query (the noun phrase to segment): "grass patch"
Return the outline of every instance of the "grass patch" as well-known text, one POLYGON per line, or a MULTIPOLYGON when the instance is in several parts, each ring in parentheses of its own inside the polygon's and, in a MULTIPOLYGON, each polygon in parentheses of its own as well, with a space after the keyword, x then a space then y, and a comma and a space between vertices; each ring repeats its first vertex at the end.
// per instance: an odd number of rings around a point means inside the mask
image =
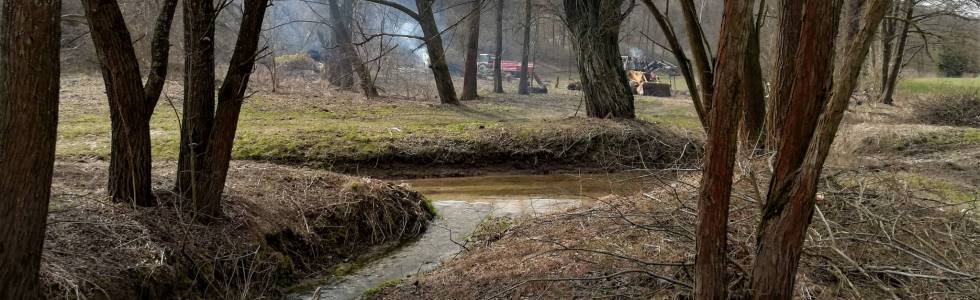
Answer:
POLYGON ((362 295, 362 299, 372 299, 382 291, 388 288, 396 286, 402 282, 401 278, 392 280, 386 281, 380 284, 365 291, 362 295))
POLYGON ((898 84, 898 89, 903 92, 923 94, 950 94, 977 93, 980 89, 980 78, 947 78, 926 77, 922 78, 912 78, 903 80, 898 84))
MULTIPOLYGON (((674 138, 676 131, 700 128, 687 100, 639 97, 637 103, 638 118, 649 122, 617 122, 584 118, 578 96, 557 94, 525 96, 491 94, 478 101, 468 101, 461 107, 440 105, 429 102, 386 99, 374 101, 359 100, 355 94, 343 93, 330 98, 312 95, 258 93, 247 101, 242 110, 232 159, 301 163, 327 167, 387 163, 488 165, 506 162, 538 163, 627 165, 656 157, 671 158, 669 146, 691 138, 674 138), (632 153, 621 153, 626 147, 632 153)), ((107 160, 110 150, 110 132, 108 112, 102 99, 91 97, 84 102, 70 97, 62 103, 57 155, 61 158, 93 157, 107 160)), ((176 160, 179 150, 179 108, 163 103, 157 109, 151 121, 151 134, 154 159, 176 160)))
POLYGON ((972 128, 941 128, 934 130, 928 130, 901 132, 886 132, 863 139, 862 152, 868 153, 873 152, 900 152, 904 154, 917 154, 956 149, 976 145, 980 145, 980 129, 972 128))

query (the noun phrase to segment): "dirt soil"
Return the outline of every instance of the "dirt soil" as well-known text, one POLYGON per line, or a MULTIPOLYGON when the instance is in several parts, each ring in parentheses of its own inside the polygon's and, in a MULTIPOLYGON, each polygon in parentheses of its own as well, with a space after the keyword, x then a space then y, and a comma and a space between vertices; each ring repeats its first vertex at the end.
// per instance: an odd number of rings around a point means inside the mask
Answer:
POLYGON ((174 167, 158 165, 154 176, 159 202, 159 207, 145 208, 110 202, 105 195, 107 164, 99 161, 63 161, 56 164, 51 205, 42 262, 41 275, 47 298, 90 299, 159 299, 186 298, 251 299, 278 298, 285 288, 307 278, 330 274, 339 263, 351 262, 372 251, 379 251, 415 237, 424 231, 433 213, 422 195, 408 189, 380 181, 342 175, 324 171, 261 163, 236 161, 231 166, 224 205, 225 218, 211 224, 203 225, 193 221, 193 216, 184 209, 187 204, 175 202, 166 187, 172 186, 174 167))
MULTIPOLYGON (((910 97, 899 100, 900 106, 852 106, 821 183, 819 204, 808 233, 797 279, 795 299, 881 299, 885 298, 944 299, 975 299, 980 293, 980 183, 980 136, 976 128, 926 124, 915 110, 920 97, 910 97)), ((698 173, 651 172, 651 178, 660 178, 639 194, 601 199, 596 205, 549 216, 511 220, 490 220, 470 237, 471 249, 431 273, 386 286, 372 296, 381 299, 554 299, 587 298, 687 299, 693 286, 694 236, 698 173)), ((749 296, 748 287, 758 214, 768 180, 766 159, 740 159, 729 225, 731 296, 736 298, 749 296)))

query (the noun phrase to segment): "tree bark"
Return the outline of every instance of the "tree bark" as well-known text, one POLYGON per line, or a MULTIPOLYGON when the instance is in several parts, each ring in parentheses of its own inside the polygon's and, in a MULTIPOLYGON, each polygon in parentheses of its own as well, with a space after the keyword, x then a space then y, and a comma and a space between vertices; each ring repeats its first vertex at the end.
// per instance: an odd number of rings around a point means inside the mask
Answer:
POLYGON ((796 53, 799 45, 804 1, 794 0, 780 0, 778 4, 779 8, 778 27, 774 57, 772 67, 772 73, 773 77, 768 102, 768 109, 765 122, 766 126, 767 148, 771 150, 778 150, 786 113, 786 109, 796 71, 796 53))
POLYGON ((254 67, 264 16, 270 0, 246 0, 238 37, 226 75, 218 94, 218 102, 213 131, 210 135, 205 156, 206 165, 204 169, 206 176, 202 176, 203 180, 197 181, 198 190, 203 192, 197 208, 198 213, 208 216, 220 216, 222 212, 222 205, 221 201, 229 167, 239 117, 249 79, 254 67))
POLYGON ((834 52, 834 40, 838 26, 840 1, 807 1, 805 4, 796 59, 795 75, 786 109, 787 114, 774 164, 774 171, 770 182, 768 195, 762 210, 762 219, 759 227, 760 233, 757 239, 757 251, 752 274, 752 287, 757 299, 788 299, 792 297, 794 280, 805 228, 809 221, 812 206, 803 201, 792 201, 790 197, 798 187, 793 181, 806 157, 817 122, 830 93, 834 52))
POLYGON ((749 33, 744 73, 742 100, 742 117, 739 134, 743 149, 750 151, 759 148, 764 148, 764 126, 766 115, 766 104, 763 74, 760 59, 760 44, 759 37, 761 28, 760 24, 765 16, 760 16, 753 21, 748 22, 749 33))
POLYGON ((61 26, 61 0, 7 0, 2 2, 2 15, 0 19, 0 196, 0 271, 0 299, 41 299, 38 277, 51 189, 57 131, 60 68, 59 61, 61 26))
POLYGON ((736 143, 741 112, 739 107, 742 102, 746 59, 748 45, 750 37, 752 1, 726 1, 720 34, 716 84, 713 88, 713 108, 709 110, 709 126, 704 168, 698 205, 698 216, 695 270, 695 298, 700 299, 726 299, 728 281, 725 271, 727 266, 727 232, 729 205, 731 194, 735 155, 737 151, 736 143))
POLYGON ((430 61, 430 67, 432 70, 441 103, 446 104, 458 105, 459 103, 455 90, 450 72, 446 60, 442 37, 434 15, 433 4, 434 0, 416 0, 419 18, 418 21, 423 32, 427 51, 430 61))
POLYGON ((529 95, 529 66, 528 68, 530 50, 531 38, 530 39, 532 12, 531 0, 525 0, 525 16, 523 32, 523 42, 521 66, 521 70, 518 93, 522 95, 529 95))
MULTIPOLYGON (((351 29, 350 22, 347 22, 346 16, 342 15, 341 9, 336 0, 330 0, 328 7, 331 20, 331 38, 333 46, 326 51, 330 53, 328 62, 328 81, 334 86, 344 89, 352 89, 354 86, 354 75, 356 52, 352 51, 352 47, 348 47, 351 42, 351 29)), ((352 0, 345 0, 344 5, 352 8, 352 0), (345 2, 351 2, 349 5, 345 2)))
POLYGON ((619 31, 622 19, 620 15, 622 0, 606 1, 576 0, 563 0, 567 24, 572 36, 580 77, 582 83, 587 116, 598 118, 623 118, 630 119, 635 118, 634 99, 625 75, 619 50, 619 31))
POLYGON ((466 49, 466 55, 464 69, 464 81, 462 94, 459 100, 477 100, 479 97, 477 91, 477 75, 478 69, 477 62, 479 51, 480 18, 481 16, 482 0, 475 0, 472 9, 470 19, 468 39, 466 49))
POLYGON ((910 23, 914 12, 915 4, 915 0, 906 0, 904 8, 905 12, 905 19, 903 20, 897 43, 894 45, 895 51, 891 67, 887 74, 881 101, 883 104, 892 105, 894 101, 893 97, 897 82, 898 75, 903 67, 905 48, 910 28, 910 23))
POLYGON ((504 93, 502 79, 501 63, 503 51, 503 16, 504 0, 497 0, 496 17, 496 44, 494 64, 494 93, 504 93))
POLYGON ((145 87, 142 83, 140 69, 131 38, 121 11, 116 1, 85 0, 83 3, 95 49, 100 62, 109 105, 112 133, 108 188, 109 195, 116 201, 131 203, 142 206, 151 206, 155 204, 155 199, 152 193, 151 170, 152 160, 149 122, 155 106, 160 96, 165 79, 169 48, 169 29, 176 5, 176 1, 165 1, 159 15, 151 47, 152 65, 145 87))
POLYGON ((329 9, 332 22, 332 29, 334 32, 334 39, 345 63, 350 63, 354 73, 357 73, 359 84, 364 95, 369 98, 374 98, 379 96, 378 92, 371 75, 357 51, 356 47, 353 42, 352 34, 353 14, 353 0, 345 0, 340 4, 337 3, 338 0, 331 0, 329 4, 329 9))
MULTIPOLYGON (((177 193, 197 211, 207 212, 207 204, 198 201, 205 192, 196 189, 198 181, 205 180, 203 177, 207 175, 207 161, 205 155, 209 138, 214 122, 215 93, 214 35, 214 25, 215 11, 212 1, 183 1, 185 69, 184 78, 184 102, 182 116, 180 147, 175 188, 177 193)), ((203 217, 217 217, 209 214, 203 217)))

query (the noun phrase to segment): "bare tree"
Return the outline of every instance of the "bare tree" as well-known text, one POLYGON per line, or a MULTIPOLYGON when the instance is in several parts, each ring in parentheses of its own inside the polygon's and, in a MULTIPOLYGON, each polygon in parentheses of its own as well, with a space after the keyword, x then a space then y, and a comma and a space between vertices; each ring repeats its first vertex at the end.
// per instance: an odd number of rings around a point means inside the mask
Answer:
POLYGON ((564 0, 565 22, 572 36, 580 77, 582 84, 587 115, 596 118, 635 118, 634 99, 626 78, 619 50, 619 30, 623 18, 620 10, 623 0, 601 1, 579 0, 564 0))
POLYGON ((743 103, 741 92, 745 85, 742 81, 752 79, 745 77, 746 59, 751 32, 752 1, 726 1, 720 34, 719 53, 715 85, 710 93, 712 108, 708 110, 709 122, 708 138, 706 143, 705 162, 698 205, 698 219, 695 270, 695 294, 697 299, 725 299, 728 285, 725 270, 727 266, 727 230, 729 205, 731 194, 739 119, 741 115, 739 106, 743 103))
POLYGON ((895 87, 897 83, 898 76, 904 63, 905 50, 913 15, 917 1, 913 0, 906 0, 901 9, 904 13, 904 22, 901 22, 901 28, 898 32, 898 40, 894 48, 895 53, 889 65, 886 60, 885 67, 886 72, 884 73, 882 90, 881 103, 892 105, 894 101, 893 98, 895 87))
MULTIPOLYGON (((434 0, 415 0, 417 12, 397 2, 385 0, 364 0, 386 6, 398 10, 417 22, 422 30, 423 35, 420 39, 425 43, 426 48, 429 58, 429 68, 432 70, 441 103, 448 104, 458 105, 459 103, 445 56, 445 49, 443 45, 442 34, 435 19, 434 0)), ((405 38, 417 38, 419 37, 407 36, 405 38)))
POLYGON ((152 193, 151 170, 152 162, 150 132, 150 119, 160 97, 166 79, 170 45, 169 40, 170 30, 177 4, 176 0, 164 1, 157 19, 151 46, 151 67, 145 86, 141 80, 140 68, 130 35, 118 3, 114 1, 84 0, 85 12, 93 41, 100 63, 110 109, 112 140, 108 190, 110 195, 115 201, 128 202, 143 206, 150 206, 156 204, 152 193))
POLYGON ((837 15, 840 9, 837 5, 820 1, 807 1, 801 31, 797 69, 810 71, 797 73, 787 110, 793 118, 788 118, 776 159, 776 165, 763 211, 757 239, 756 256, 752 272, 752 289, 757 298, 790 298, 793 294, 793 286, 805 234, 815 207, 817 186, 822 169, 855 86, 876 29, 881 22, 890 4, 891 0, 871 0, 867 5, 860 30, 846 44, 843 57, 832 76, 832 86, 826 84, 828 65, 834 60, 826 54, 834 50, 826 41, 831 40, 836 29, 837 15))
POLYGON ((502 81, 502 76, 501 63, 503 51, 503 16, 504 0, 497 0, 496 13, 496 43, 494 65, 494 93, 504 93, 502 81))
POLYGON ((352 39, 353 9, 353 0, 330 0, 329 7, 332 23, 332 29, 335 43, 340 56, 339 58, 340 62, 349 65, 358 76, 360 86, 365 96, 369 98, 379 97, 379 95, 373 79, 371 75, 357 51, 357 49, 352 39))
POLYGON ((670 47, 670 51, 678 63, 678 67, 681 74, 684 79, 693 103, 695 110, 703 127, 707 132, 707 116, 701 98, 701 92, 697 84, 691 62, 688 58, 683 47, 681 45, 677 34, 671 22, 665 14, 654 4, 652 0, 642 0, 656 20, 670 47))
POLYGON ((531 0, 525 0, 525 17, 522 25, 523 35, 523 43, 520 79, 518 93, 522 95, 529 95, 529 57, 531 50, 531 33, 532 11, 532 7, 531 0))
MULTIPOLYGON (((179 162, 177 188, 186 201, 190 202, 200 221, 207 221, 222 216, 221 199, 231 157, 231 153, 241 108, 250 76, 258 55, 258 44, 265 12, 270 0, 244 0, 244 11, 237 40, 228 69, 217 97, 217 111, 214 112, 214 96, 208 98, 212 107, 207 112, 201 107, 194 107, 195 114, 190 115, 201 119, 189 125, 197 126, 191 134, 187 134, 191 139, 182 138, 180 157, 187 160, 179 162), (188 146, 184 143, 195 143, 188 146)), ((197 19, 202 16, 213 16, 213 7, 209 2, 188 4, 193 1, 185 1, 185 8, 185 28, 185 37, 193 39, 194 36, 208 35, 207 29, 195 26, 213 22, 213 18, 205 19, 197 19)), ((197 45, 196 51, 185 50, 187 56, 204 53, 207 58, 193 57, 185 58, 194 68, 185 69, 186 77, 201 78, 210 82, 213 88, 214 77, 213 68, 214 61, 213 47, 209 53, 204 46, 211 47, 212 43, 197 45), (211 74, 196 74, 210 66, 211 74)), ((188 107, 185 103, 185 134, 188 129, 187 113, 188 107)))
POLYGON ((469 32, 467 38, 466 55, 464 67, 464 76, 463 91, 460 100, 475 100, 479 98, 477 91, 477 75, 478 71, 477 62, 479 51, 480 19, 483 0, 474 0, 472 10, 470 14, 469 32))
POLYGON ((750 150, 760 147, 764 147, 764 124, 766 116, 766 105, 764 81, 760 59, 761 54, 760 45, 760 32, 764 24, 766 4, 764 0, 760 0, 758 4, 759 9, 755 18, 751 19, 746 25, 749 29, 749 36, 744 73, 742 99, 742 111, 739 134, 743 149, 750 150))
POLYGON ((2 2, 2 14, 0 18, 0 196, 0 271, 0 299, 40 299, 38 272, 40 266, 51 188, 57 131, 60 65, 61 0, 7 0, 2 2))
POLYGON ((786 113, 786 108, 796 70, 796 53, 799 41, 800 31, 800 25, 802 21, 804 1, 790 0, 778 0, 778 30, 775 40, 775 50, 772 67, 772 77, 771 90, 768 101, 768 109, 766 117, 766 124, 767 148, 771 150, 777 149, 779 145, 779 139, 782 135, 783 123, 786 113))
POLYGON ((214 36, 215 7, 212 1, 183 1, 184 39, 184 94, 179 155, 175 187, 176 192, 183 198, 192 201, 192 206, 204 213, 211 213, 213 209, 199 209, 206 207, 206 203, 198 203, 198 198, 206 192, 198 190, 195 182, 202 181, 204 166, 208 163, 205 158, 209 137, 213 126, 215 101, 214 94, 215 87, 214 36))

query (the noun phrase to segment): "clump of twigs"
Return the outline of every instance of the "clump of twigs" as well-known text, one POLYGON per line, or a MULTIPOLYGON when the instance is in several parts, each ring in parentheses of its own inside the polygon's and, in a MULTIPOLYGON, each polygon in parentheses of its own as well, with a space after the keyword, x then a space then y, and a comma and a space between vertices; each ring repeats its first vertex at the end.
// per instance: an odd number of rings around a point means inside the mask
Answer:
POLYGON ((939 95, 934 97, 924 98, 919 99, 913 103, 918 121, 929 124, 938 125, 959 126, 980 127, 980 91, 970 93, 960 93, 939 95))

